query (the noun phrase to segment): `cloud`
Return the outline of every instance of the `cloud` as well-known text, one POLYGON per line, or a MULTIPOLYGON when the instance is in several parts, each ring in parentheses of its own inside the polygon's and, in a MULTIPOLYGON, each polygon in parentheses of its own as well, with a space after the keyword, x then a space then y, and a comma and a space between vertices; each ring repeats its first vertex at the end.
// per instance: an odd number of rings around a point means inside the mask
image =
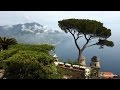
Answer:
POLYGON ((37 22, 43 25, 47 25, 52 28, 59 29, 58 25, 58 21, 63 19, 76 18, 82 19, 85 18, 92 19, 100 21, 105 25, 111 28, 112 27, 117 24, 119 24, 120 20, 120 11, 26 11, 28 12, 24 11, 1 11, 0 14, 0 25, 7 24, 11 24, 9 23, 14 24, 19 23, 34 22, 32 21, 37 22))
POLYGON ((25 19, 28 21, 32 21, 32 20, 29 16, 25 16, 25 19))

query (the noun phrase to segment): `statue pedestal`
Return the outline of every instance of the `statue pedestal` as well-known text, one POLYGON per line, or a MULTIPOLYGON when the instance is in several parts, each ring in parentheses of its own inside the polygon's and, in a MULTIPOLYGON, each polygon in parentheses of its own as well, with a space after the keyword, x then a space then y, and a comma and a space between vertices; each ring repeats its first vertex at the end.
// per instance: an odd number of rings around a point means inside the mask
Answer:
POLYGON ((79 64, 82 66, 86 66, 86 58, 82 55, 79 61, 79 64))

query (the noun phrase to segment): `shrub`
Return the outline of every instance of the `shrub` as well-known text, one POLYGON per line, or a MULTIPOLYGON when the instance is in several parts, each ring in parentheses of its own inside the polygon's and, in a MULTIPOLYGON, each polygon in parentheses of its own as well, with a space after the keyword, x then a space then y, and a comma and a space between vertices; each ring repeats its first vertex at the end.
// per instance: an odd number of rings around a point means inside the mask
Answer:
POLYGON ((16 44, 18 45, 14 45, 10 47, 15 49, 22 50, 27 50, 32 51, 43 52, 48 54, 48 51, 53 50, 55 47, 51 45, 43 44, 39 45, 29 44, 16 44))
POLYGON ((49 54, 48 52, 53 49, 54 49, 54 46, 45 44, 41 45, 37 45, 23 44, 16 44, 18 45, 13 45, 7 50, 1 52, 0 54, 0 58, 1 62, 0 63, 0 67, 3 67, 5 70, 4 76, 2 77, 9 79, 56 79, 60 78, 60 74, 59 70, 58 70, 53 62, 54 62, 54 58, 50 55, 49 54))
POLYGON ((28 59, 26 58, 30 59, 29 58, 32 60, 36 60, 40 62, 38 63, 43 63, 43 65, 48 65, 52 63, 53 63, 54 59, 53 57, 47 54, 42 52, 30 51, 21 51, 21 50, 17 53, 19 54, 24 57, 26 57, 22 59, 24 60, 25 58, 28 59))
POLYGON ((36 61, 31 61, 27 59, 28 60, 21 61, 23 60, 13 60, 5 61, 5 72, 4 77, 8 79, 33 79, 44 78, 44 76, 42 70, 42 65, 40 64, 36 61))
POLYGON ((8 79, 50 79, 54 77, 57 71, 55 66, 52 61, 53 61, 51 57, 52 56, 48 56, 47 53, 45 56, 45 53, 39 53, 38 55, 38 53, 34 51, 35 52, 29 51, 20 51, 16 54, 15 54, 11 57, 4 61, 4 66, 5 72, 4 77, 8 79), (47 59, 51 58, 50 60, 47 59))
POLYGON ((9 50, 5 50, 0 52, 0 61, 4 60, 10 57, 16 53, 17 53, 17 49, 11 49, 9 50))
POLYGON ((2 60, 1 62, 0 60, 0 69, 3 69, 3 65, 4 65, 2 60))

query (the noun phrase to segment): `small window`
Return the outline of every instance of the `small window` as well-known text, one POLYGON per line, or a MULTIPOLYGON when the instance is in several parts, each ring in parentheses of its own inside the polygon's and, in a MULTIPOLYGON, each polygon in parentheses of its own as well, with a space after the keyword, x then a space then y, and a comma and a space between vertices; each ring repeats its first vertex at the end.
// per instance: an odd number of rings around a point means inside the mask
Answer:
POLYGON ((95 65, 96 67, 96 64, 95 65))

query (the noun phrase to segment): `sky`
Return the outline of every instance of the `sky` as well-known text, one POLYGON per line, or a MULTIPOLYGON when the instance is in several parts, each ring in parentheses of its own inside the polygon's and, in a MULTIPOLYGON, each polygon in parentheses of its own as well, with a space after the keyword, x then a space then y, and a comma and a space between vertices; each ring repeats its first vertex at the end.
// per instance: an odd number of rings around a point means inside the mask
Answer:
POLYGON ((120 11, 0 11, 0 26, 3 25, 11 25, 20 23, 33 22, 37 22, 41 24, 41 25, 45 25, 53 29, 61 29, 58 26, 58 21, 60 20, 72 18, 83 19, 89 19, 101 21, 101 22, 105 24, 103 25, 109 28, 112 28, 114 25, 114 28, 116 24, 117 28, 116 26, 117 29, 119 25, 117 24, 120 24, 120 11))

